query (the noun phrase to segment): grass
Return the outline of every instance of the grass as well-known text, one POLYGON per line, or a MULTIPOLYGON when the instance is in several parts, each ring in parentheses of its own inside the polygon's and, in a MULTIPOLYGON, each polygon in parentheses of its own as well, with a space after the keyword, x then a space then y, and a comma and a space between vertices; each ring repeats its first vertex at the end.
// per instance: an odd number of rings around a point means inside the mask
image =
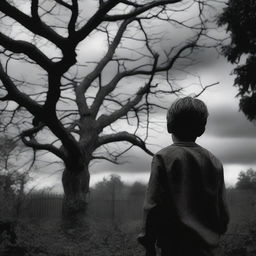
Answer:
MULTIPOLYGON (((34 220, 24 219, 19 221, 15 228, 17 239, 15 246, 9 243, 8 235, 3 232, 1 236, 2 243, 0 248, 3 256, 19 256, 23 255, 30 256, 104 256, 140 256, 144 255, 144 249, 136 242, 136 237, 139 232, 140 226, 140 219, 120 222, 113 222, 108 219, 97 218, 93 215, 85 219, 84 224, 76 227, 72 226, 68 227, 64 226, 60 219, 54 219, 34 220), (6 249, 9 249, 8 253, 6 249)), ((256 197, 255 192, 231 190, 228 193, 228 199, 231 215, 231 221, 227 233, 222 237, 220 245, 220 253, 218 256, 256 256, 256 197)))

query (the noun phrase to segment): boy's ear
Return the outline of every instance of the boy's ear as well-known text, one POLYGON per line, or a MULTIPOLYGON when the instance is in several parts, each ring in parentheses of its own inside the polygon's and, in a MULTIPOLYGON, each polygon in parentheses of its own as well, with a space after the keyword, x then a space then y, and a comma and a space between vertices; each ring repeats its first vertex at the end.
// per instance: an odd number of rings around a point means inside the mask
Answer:
POLYGON ((168 133, 173 133, 172 128, 172 126, 171 125, 167 123, 167 129, 168 133))
POLYGON ((200 132, 197 136, 198 138, 199 136, 200 138, 201 134, 202 136, 205 131, 205 127, 203 127, 200 132))

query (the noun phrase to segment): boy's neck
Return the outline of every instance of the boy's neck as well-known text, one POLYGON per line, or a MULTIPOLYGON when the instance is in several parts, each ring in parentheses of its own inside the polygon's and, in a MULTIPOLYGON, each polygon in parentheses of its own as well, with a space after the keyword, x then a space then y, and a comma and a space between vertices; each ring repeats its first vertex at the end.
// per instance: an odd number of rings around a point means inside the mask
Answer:
POLYGON ((188 139, 184 140, 186 139, 181 139, 176 136, 173 134, 172 135, 172 139, 174 143, 187 142, 195 142, 196 140, 196 138, 188 139))

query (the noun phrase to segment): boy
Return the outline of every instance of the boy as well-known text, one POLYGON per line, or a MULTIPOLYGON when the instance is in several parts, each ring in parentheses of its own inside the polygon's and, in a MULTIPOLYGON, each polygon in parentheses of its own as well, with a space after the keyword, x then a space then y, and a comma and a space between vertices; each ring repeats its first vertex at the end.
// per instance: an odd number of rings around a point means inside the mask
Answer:
POLYGON ((172 134, 173 144, 161 150, 153 156, 151 174, 145 199, 143 225, 142 233, 138 237, 138 241, 146 247, 146 255, 151 256, 156 255, 155 244, 161 249, 161 256, 212 256, 218 245, 220 235, 225 233, 229 219, 225 196, 225 188, 222 164, 214 155, 202 147, 195 143, 196 139, 204 133, 208 115, 208 111, 206 106, 201 100, 190 97, 186 97, 178 100, 172 104, 167 113, 167 124, 168 132, 172 134))

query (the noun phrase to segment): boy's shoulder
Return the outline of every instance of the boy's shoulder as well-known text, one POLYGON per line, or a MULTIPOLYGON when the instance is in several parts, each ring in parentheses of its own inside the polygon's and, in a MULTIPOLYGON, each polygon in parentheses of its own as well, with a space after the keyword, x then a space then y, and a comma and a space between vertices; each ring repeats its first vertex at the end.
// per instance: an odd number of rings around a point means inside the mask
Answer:
POLYGON ((176 142, 178 143, 174 143, 168 146, 163 148, 156 153, 156 155, 163 155, 172 153, 177 154, 175 153, 180 154, 182 152, 186 152, 188 150, 192 150, 201 148, 199 149, 208 151, 202 147, 194 142, 176 142))
POLYGON ((181 162, 184 158, 186 154, 186 149, 183 147, 178 146, 175 144, 173 144, 168 146, 164 148, 163 148, 156 153, 155 154, 155 158, 158 158, 165 162, 166 161, 170 162, 180 160, 181 162))
POLYGON ((175 143, 173 144, 168 146, 162 149, 155 154, 158 158, 159 157, 163 159, 182 160, 188 155, 200 155, 200 157, 209 159, 210 160, 217 166, 222 169, 222 164, 220 160, 212 153, 207 149, 195 143, 175 143))
POLYGON ((154 155, 163 157, 167 156, 171 157, 170 156, 174 157, 175 156, 179 157, 184 151, 184 148, 182 147, 180 147, 175 144, 172 144, 168 146, 164 148, 163 148, 160 150, 154 155))

